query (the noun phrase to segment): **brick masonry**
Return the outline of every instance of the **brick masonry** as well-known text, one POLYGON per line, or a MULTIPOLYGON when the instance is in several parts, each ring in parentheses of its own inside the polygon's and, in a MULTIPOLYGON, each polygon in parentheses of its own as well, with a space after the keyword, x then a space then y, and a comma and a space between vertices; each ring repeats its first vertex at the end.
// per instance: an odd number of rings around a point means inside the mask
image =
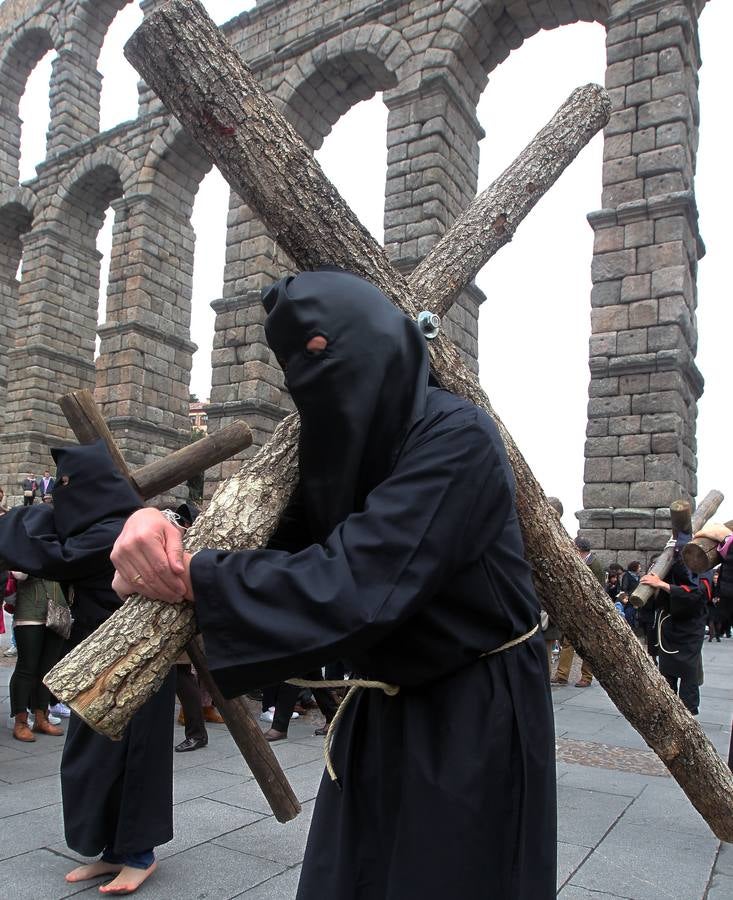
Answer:
MULTIPOLYGON (((436 241, 475 193, 481 130, 475 108, 490 72, 536 31, 583 20, 601 22, 607 29, 607 85, 614 111, 605 135, 602 208, 588 216, 596 237, 592 265, 590 371, 584 509, 578 514, 582 531, 607 561, 644 558, 664 542, 671 499, 696 495, 695 418, 703 381, 695 365, 696 266, 704 250, 698 231, 693 182, 699 122, 697 19, 705 0, 458 0, 454 2, 335 0, 264 0, 223 27, 272 97, 314 150, 351 105, 381 90, 388 109, 385 240, 390 259, 408 272, 436 241)), ((24 468, 45 466, 48 444, 71 438, 54 400, 61 390, 92 386, 131 465, 141 465, 182 444, 188 432, 187 403, 191 362, 190 307, 194 236, 189 220, 197 188, 211 165, 149 90, 141 84, 139 118, 100 135, 98 130, 100 79, 96 64, 108 27, 127 0, 5 0, 0 7, 0 293, 4 309, 0 321, 0 481, 12 497, 24 468), (48 157, 33 181, 18 185, 20 133, 18 106, 29 72, 50 47, 57 51, 52 77, 48 157), (115 215, 106 322, 98 329, 102 352, 94 363, 99 276, 96 236, 109 206, 115 215), (15 278, 22 257, 22 281, 15 278)), ((216 313, 209 429, 243 416, 253 426, 259 446, 290 405, 277 367, 264 342, 258 289, 293 266, 252 211, 235 196, 230 204, 223 292, 212 304, 216 313)), ((472 287, 451 313, 447 327, 470 365, 476 367, 478 310, 483 296, 472 287)), ((146 16, 163 0, 140 0, 146 16)), ((231 461, 210 474, 218 479, 237 464, 231 461)))

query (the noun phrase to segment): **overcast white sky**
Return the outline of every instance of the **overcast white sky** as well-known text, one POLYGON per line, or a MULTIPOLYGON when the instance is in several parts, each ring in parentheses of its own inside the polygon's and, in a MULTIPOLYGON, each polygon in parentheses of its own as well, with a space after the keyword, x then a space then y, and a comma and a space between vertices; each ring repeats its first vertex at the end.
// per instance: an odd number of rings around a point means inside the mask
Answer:
MULTIPOLYGON (((602 138, 598 136, 530 215, 511 244, 501 250, 476 279, 487 296, 480 317, 480 362, 482 383, 547 493, 559 495, 565 504, 564 524, 572 534, 578 526, 573 513, 582 508, 583 452, 587 407, 590 270, 593 236, 585 214, 600 207, 602 138)), ((722 517, 733 518, 733 470, 729 462, 724 363, 730 359, 733 318, 726 261, 731 203, 728 126, 730 75, 730 36, 733 32, 733 2, 710 0, 701 17, 702 68, 700 74, 701 133, 696 186, 702 234, 708 252, 699 269, 699 346, 697 362, 707 381, 698 422, 699 497, 715 486, 727 495, 722 517)), ((480 190, 487 186, 511 161, 576 86, 592 81, 603 83, 605 67, 604 28, 584 23, 536 34, 493 73, 479 105, 478 117, 487 135, 481 145, 480 190)), ((339 121, 317 156, 324 170, 381 243, 386 164, 386 110, 379 96, 357 105, 339 121)), ((197 233, 192 332, 200 348, 194 359, 191 388, 201 399, 209 396, 210 352, 214 317, 208 303, 221 296, 228 189, 216 169, 202 182, 192 219, 197 233)), ((136 116, 137 76, 122 57, 121 46, 142 18, 136 3, 119 13, 106 39, 99 65, 103 75, 102 129, 136 116)), ((35 165, 43 159, 48 118, 38 113, 47 101, 51 53, 33 71, 20 112, 24 123, 21 179, 33 178, 35 165)), ((203 0, 218 25, 257 4, 240 0, 203 0)), ((110 216, 98 242, 108 266, 111 223, 110 216)))

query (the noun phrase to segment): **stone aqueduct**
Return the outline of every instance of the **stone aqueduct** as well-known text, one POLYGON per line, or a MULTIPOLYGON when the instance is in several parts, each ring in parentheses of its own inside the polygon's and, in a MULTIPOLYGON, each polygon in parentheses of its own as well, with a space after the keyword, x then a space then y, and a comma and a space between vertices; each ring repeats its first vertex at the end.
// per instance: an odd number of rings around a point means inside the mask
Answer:
MULTIPOLYGON (((476 105, 490 72, 536 31, 579 21, 597 21, 607 28, 607 76, 614 112, 605 133, 602 208, 588 217, 595 234, 592 272, 589 409, 582 530, 607 559, 642 557, 666 538, 668 502, 696 492, 695 419, 703 382, 696 366, 696 267, 703 248, 698 232, 693 180, 698 131, 698 18, 706 0, 258 0, 257 7, 227 22, 223 29, 283 111, 315 150, 350 106, 381 91, 388 110, 385 240, 388 254, 401 269, 410 270, 476 192, 479 138, 476 105)), ((131 0, 6 0, 0 7, 0 417, 0 482, 17 494, 18 472, 46 465, 49 445, 71 438, 55 397, 71 389, 92 388, 130 465, 138 466, 181 445, 188 432, 187 403, 193 349, 189 331, 194 237, 190 217, 198 186, 211 165, 150 91, 141 84, 138 119, 99 134, 99 53, 111 20, 131 0), (51 47, 57 50, 51 82, 47 157, 33 180, 19 185, 20 101, 30 70, 51 47), (94 363, 100 267, 95 239, 110 204, 115 214, 105 323, 98 329, 102 350, 94 363)), ((212 303, 216 314, 209 427, 245 417, 262 443, 288 406, 279 372, 264 342, 258 289, 288 264, 257 218, 238 197, 230 198, 223 296, 212 303)), ((467 357, 476 359, 479 291, 469 291, 452 317, 451 330, 467 357)), ((140 0, 146 16, 163 0, 140 0)))

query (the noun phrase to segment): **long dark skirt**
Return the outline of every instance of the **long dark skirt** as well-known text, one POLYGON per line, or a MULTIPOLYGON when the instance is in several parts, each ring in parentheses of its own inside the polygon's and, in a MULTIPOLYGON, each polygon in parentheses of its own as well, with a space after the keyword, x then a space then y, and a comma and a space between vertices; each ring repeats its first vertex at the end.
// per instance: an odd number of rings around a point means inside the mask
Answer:
POLYGON ((544 640, 538 633, 530 642, 481 660, 421 690, 403 690, 394 698, 375 690, 362 691, 347 709, 334 741, 333 761, 342 786, 336 786, 325 772, 318 796, 297 896, 298 900, 442 900, 452 896, 498 900, 549 900, 556 895, 556 813, 554 731, 544 640))
POLYGON ((171 840, 173 835, 172 818, 172 766, 173 718, 175 699, 175 676, 171 670, 158 692, 136 713, 120 741, 113 741, 95 732, 73 713, 70 719, 61 764, 61 779, 66 842, 71 849, 84 856, 97 856, 105 847, 118 854, 147 850, 171 840))

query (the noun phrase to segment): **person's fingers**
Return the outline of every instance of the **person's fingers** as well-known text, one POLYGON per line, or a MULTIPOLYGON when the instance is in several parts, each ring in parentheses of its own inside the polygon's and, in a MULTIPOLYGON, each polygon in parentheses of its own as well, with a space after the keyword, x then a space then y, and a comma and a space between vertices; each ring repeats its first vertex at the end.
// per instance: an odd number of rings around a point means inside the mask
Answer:
POLYGON ((165 550, 171 572, 180 578, 184 572, 183 555, 184 551, 183 548, 182 533, 179 528, 171 523, 165 532, 165 550))
POLYGON ((172 571, 165 548, 167 531, 176 536, 178 530, 156 510, 147 509, 136 512, 128 520, 112 551, 111 558, 115 567, 125 581, 133 586, 133 590, 150 597, 174 602, 180 599, 185 591, 185 584, 180 573, 172 571))

